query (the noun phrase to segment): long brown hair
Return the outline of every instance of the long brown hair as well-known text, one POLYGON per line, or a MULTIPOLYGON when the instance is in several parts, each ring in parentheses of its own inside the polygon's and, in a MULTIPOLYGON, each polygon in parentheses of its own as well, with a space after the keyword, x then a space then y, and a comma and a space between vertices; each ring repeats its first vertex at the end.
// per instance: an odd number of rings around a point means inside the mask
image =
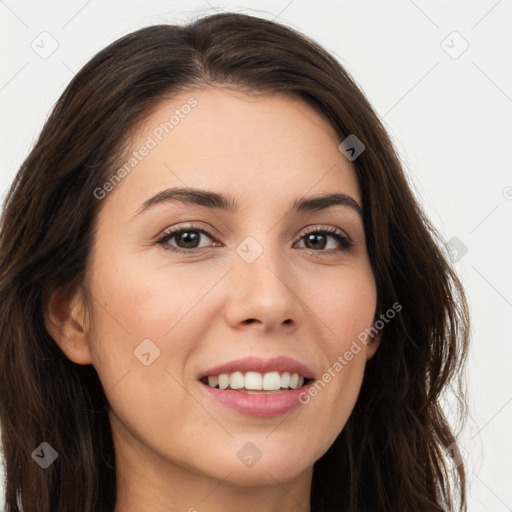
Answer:
POLYGON ((116 496, 115 458, 106 397, 94 367, 72 363, 61 351, 45 329, 44 312, 50 292, 63 287, 71 292, 83 284, 100 204, 94 193, 117 169, 128 138, 153 107, 175 92, 214 86, 253 92, 289 94, 301 99, 326 117, 342 139, 354 133, 367 149, 353 162, 361 189, 367 247, 377 285, 378 301, 377 316, 396 302, 404 308, 383 330, 379 350, 367 364, 360 396, 346 426, 326 454, 314 464, 311 510, 358 512, 424 512, 450 508, 466 509, 464 463, 448 465, 447 448, 457 441, 438 402, 451 382, 461 403, 465 404, 462 376, 468 343, 469 320, 464 291, 445 255, 442 241, 414 198, 391 140, 367 99, 339 62, 312 40, 293 29, 250 15, 224 13, 203 17, 184 26, 156 25, 126 35, 98 53, 73 79, 56 104, 35 145, 21 167, 7 195, 1 221, 0 268, 0 416, 6 472, 6 511, 41 512, 113 512, 116 496), (58 460, 45 470, 35 463, 31 454, 44 441, 58 453, 58 460))

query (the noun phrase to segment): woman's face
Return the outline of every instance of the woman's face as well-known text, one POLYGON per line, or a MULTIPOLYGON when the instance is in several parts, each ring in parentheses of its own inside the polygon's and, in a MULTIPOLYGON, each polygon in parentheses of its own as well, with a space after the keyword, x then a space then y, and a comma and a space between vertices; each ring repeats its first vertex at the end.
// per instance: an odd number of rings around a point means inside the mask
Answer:
MULTIPOLYGON (((102 201, 94 247, 88 265, 87 286, 92 295, 93 329, 87 328, 87 345, 79 362, 91 362, 97 370, 112 409, 110 415, 120 470, 127 475, 150 475, 154 484, 181 474, 251 486, 273 484, 311 475, 312 464, 321 457, 342 430, 357 400, 367 359, 374 354, 378 342, 353 348, 358 335, 372 325, 376 307, 376 287, 366 248, 361 211, 361 195, 353 166, 338 149, 341 139, 323 118, 301 101, 280 96, 253 97, 217 89, 205 89, 164 101, 150 116, 132 142, 122 180, 97 192, 102 201), (319 201, 294 210, 294 204, 335 193, 340 201, 319 201), (210 383, 243 388, 226 390, 210 388, 210 383), (305 376, 305 388, 294 391, 281 388, 297 386, 305 376), (323 382, 315 394, 309 391, 315 380, 323 382), (185 191, 172 198, 173 188, 185 191)), ((185 483, 179 492, 189 492, 185 483)))

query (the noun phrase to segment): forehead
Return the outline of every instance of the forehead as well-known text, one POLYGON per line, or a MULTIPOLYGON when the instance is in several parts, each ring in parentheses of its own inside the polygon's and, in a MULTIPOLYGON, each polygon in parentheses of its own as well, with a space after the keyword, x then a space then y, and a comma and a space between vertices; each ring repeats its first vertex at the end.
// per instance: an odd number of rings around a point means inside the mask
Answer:
POLYGON ((193 187, 227 192, 237 197, 242 204, 264 207, 266 203, 289 203, 298 196, 327 192, 343 192, 349 194, 360 203, 360 194, 354 167, 338 150, 341 139, 327 120, 308 105, 296 98, 282 95, 250 96, 243 93, 210 88, 182 93, 157 105, 144 121, 130 142, 122 163, 128 171, 107 198, 106 203, 115 203, 130 216, 148 196, 170 187, 193 187))

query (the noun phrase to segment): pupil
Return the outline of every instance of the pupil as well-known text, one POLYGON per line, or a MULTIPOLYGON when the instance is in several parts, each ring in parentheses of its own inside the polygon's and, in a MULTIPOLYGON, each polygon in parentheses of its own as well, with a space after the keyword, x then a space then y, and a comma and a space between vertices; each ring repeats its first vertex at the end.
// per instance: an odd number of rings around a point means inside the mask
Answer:
POLYGON ((185 243, 187 248, 194 247, 196 247, 199 237, 197 233, 191 232, 186 231, 181 234, 178 235, 178 243, 181 241, 185 243))
MULTIPOLYGON (((306 239, 307 242, 313 242, 319 238, 323 238, 323 244, 320 244, 321 248, 324 248, 325 246, 325 236, 322 234, 310 234, 306 239)), ((314 243, 313 248, 318 248, 319 246, 319 244, 315 244, 314 243)))

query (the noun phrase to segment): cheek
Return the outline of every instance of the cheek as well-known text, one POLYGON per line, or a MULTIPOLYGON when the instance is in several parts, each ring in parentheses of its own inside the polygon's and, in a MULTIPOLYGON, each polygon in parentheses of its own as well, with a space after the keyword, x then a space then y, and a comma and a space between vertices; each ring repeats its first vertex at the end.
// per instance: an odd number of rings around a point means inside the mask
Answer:
POLYGON ((332 335, 329 339, 329 353, 342 350, 344 346, 372 324, 376 309, 376 285, 370 268, 366 264, 363 268, 343 269, 340 273, 338 278, 332 278, 326 283, 321 292, 315 295, 317 301, 316 306, 332 335))
POLYGON ((163 261, 158 264, 148 263, 143 258, 121 254, 115 255, 116 265, 112 265, 111 258, 99 256, 91 280, 98 304, 110 318, 105 318, 116 330, 120 329, 130 333, 131 338, 143 338, 152 336, 156 339, 167 343, 172 331, 177 327, 181 328, 184 323, 190 323, 189 318, 200 311, 201 301, 222 275, 224 271, 203 265, 167 263, 163 261), (105 262, 102 266, 100 259, 105 262))
MULTIPOLYGON (((133 410, 140 409, 140 404, 152 402, 147 398, 167 395, 165 402, 175 402, 178 407, 182 396, 177 382, 183 382, 188 359, 204 338, 209 325, 205 318, 212 315, 212 311, 205 312, 205 307, 212 306, 207 300, 202 300, 222 275, 222 271, 201 270, 196 265, 191 279, 192 268, 177 265, 173 268, 149 268, 142 260, 136 261, 132 255, 126 256, 119 252, 113 257, 109 256, 108 244, 103 244, 108 249, 96 254, 90 277, 91 289, 94 297, 93 304, 94 330, 92 334, 92 343, 96 368, 108 397, 109 390, 113 391, 112 401, 119 395, 119 406, 125 407, 125 399, 133 410)), ((158 409, 158 401, 154 404, 158 409)))
POLYGON ((134 436, 147 442, 157 452, 164 449, 175 458, 186 460, 185 454, 181 454, 188 443, 171 443, 169 439, 180 439, 184 424, 191 426, 197 436, 208 427, 204 411, 184 390, 182 383, 184 379, 183 369, 187 367, 188 358, 202 338, 201 332, 206 324, 197 318, 201 313, 200 300, 207 290, 208 283, 203 280, 196 280, 192 284, 185 271, 175 271, 173 275, 182 279, 170 279, 168 283, 162 280, 162 273, 151 272, 144 268, 129 272, 116 257, 116 265, 111 267, 97 265, 91 279, 91 289, 94 295, 93 315, 94 319, 93 344, 96 369, 111 408, 117 429, 126 429, 134 436))
POLYGON ((317 283, 319 292, 310 296, 310 306, 321 320, 322 329, 324 334, 321 338, 323 357, 323 372, 311 388, 300 398, 304 405, 302 426, 311 432, 312 446, 316 446, 316 456, 320 457, 334 441, 344 427, 355 405, 362 383, 366 361, 366 346, 364 342, 370 339, 365 335, 366 330, 372 326, 376 305, 376 287, 369 265, 358 269, 342 269, 338 277, 317 283))
MULTIPOLYGON (((163 352, 172 341, 176 332, 188 323, 181 321, 192 309, 193 304, 199 302, 201 290, 186 280, 186 272, 167 273, 151 271, 139 265, 130 264, 116 255, 116 266, 97 264, 91 279, 91 287, 95 296, 94 313, 96 332, 101 341, 100 352, 102 347, 109 347, 109 355, 115 354, 119 361, 132 359, 137 348, 144 340, 149 339, 156 347, 154 352, 163 352)), ((179 354, 180 346, 174 348, 179 354)))

